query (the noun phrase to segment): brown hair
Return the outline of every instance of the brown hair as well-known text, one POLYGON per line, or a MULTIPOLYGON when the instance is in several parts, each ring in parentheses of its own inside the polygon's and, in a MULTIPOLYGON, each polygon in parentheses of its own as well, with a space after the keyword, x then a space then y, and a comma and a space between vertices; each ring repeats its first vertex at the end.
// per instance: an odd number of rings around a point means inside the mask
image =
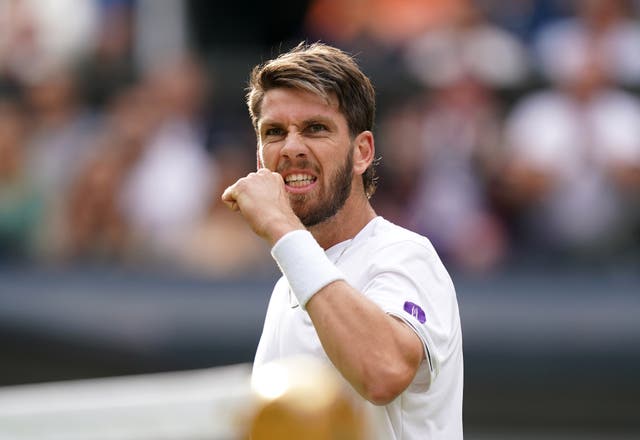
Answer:
MULTIPOLYGON (((309 44, 302 42, 288 52, 255 67, 251 73, 247 96, 247 103, 254 128, 257 132, 257 125, 261 115, 261 105, 266 91, 277 88, 290 88, 307 91, 322 97, 328 101, 333 97, 337 98, 339 110, 346 118, 350 134, 353 138, 363 131, 373 130, 375 115, 375 91, 369 79, 359 68, 353 57, 337 48, 320 43, 309 44)), ((362 176, 366 194, 370 198, 376 190, 375 166, 378 160, 374 160, 362 176)))

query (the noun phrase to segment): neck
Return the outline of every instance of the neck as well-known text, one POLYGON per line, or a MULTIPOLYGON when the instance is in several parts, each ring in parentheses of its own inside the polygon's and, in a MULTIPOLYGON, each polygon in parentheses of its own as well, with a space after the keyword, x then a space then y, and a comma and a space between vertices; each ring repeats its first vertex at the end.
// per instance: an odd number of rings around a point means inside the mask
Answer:
POLYGON ((352 193, 343 206, 334 216, 319 224, 308 228, 316 240, 325 250, 341 242, 355 237, 372 219, 376 217, 376 213, 365 196, 357 197, 352 193))

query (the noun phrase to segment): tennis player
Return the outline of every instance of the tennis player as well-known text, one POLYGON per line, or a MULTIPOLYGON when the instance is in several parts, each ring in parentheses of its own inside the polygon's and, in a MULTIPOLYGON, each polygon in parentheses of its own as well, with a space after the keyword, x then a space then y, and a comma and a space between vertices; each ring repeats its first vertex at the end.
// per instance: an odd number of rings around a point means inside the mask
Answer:
POLYGON ((283 275, 273 289, 253 368, 271 361, 302 354, 310 354, 331 363, 371 407, 376 439, 462 439, 463 351, 458 307, 453 283, 428 239, 389 222, 376 214, 369 200, 375 189, 375 151, 372 131, 375 113, 375 93, 372 85, 349 54, 328 45, 302 43, 290 51, 252 69, 247 102, 257 137, 259 169, 227 188, 221 197, 232 210, 237 210, 254 231, 272 246, 271 253, 283 275))

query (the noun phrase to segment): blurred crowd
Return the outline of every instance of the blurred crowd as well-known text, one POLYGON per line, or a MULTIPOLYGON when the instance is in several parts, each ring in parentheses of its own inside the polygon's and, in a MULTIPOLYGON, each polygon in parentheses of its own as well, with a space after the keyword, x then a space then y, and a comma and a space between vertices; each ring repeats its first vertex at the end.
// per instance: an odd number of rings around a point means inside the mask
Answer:
MULTIPOLYGON (((286 45, 303 39, 326 41, 353 52, 378 89, 379 103, 376 132, 380 184, 372 200, 379 214, 429 237, 452 269, 486 274, 516 262, 550 264, 640 264, 640 2, 627 0, 493 0, 309 0, 305 18, 286 45)), ((223 57, 211 61, 204 52, 163 43, 153 57, 141 52, 141 22, 154 23, 153 14, 141 15, 143 0, 0 0, 0 261, 48 264, 91 262, 132 266, 170 267, 220 278, 273 271, 267 248, 219 199, 222 189, 255 167, 255 139, 246 113, 228 114, 219 92, 226 84, 215 84, 216 70, 225 68, 223 57)), ((241 87, 232 95, 237 102, 245 98, 241 87)), ((255 58, 239 74, 247 77, 255 58)), ((171 34, 166 26, 159 29, 160 35, 171 34)))

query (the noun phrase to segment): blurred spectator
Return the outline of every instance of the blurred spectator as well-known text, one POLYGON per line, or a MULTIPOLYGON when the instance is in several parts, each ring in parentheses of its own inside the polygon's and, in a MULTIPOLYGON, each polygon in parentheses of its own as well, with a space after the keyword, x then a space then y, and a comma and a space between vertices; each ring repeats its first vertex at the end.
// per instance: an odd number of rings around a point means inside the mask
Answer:
POLYGON ((111 145, 104 150, 103 154, 90 162, 70 192, 69 197, 70 210, 69 215, 69 231, 68 256, 73 257, 78 257, 102 260, 108 260, 116 258, 122 259, 125 253, 127 234, 126 226, 118 205, 118 198, 121 182, 126 175, 127 167, 122 152, 118 151, 117 145, 111 145))
POLYGON ((36 81, 26 85, 27 104, 30 115, 30 136, 28 148, 28 171, 45 196, 47 222, 43 237, 45 256, 55 257, 61 252, 67 233, 65 213, 66 195, 72 182, 91 155, 94 142, 94 134, 100 122, 87 111, 82 100, 77 91, 75 78, 68 68, 51 68, 36 81))
POLYGON ((212 277, 245 277, 249 274, 254 276, 262 274, 271 274, 274 268, 268 248, 262 240, 253 233, 245 222, 239 221, 238 214, 230 210, 225 206, 220 197, 224 189, 235 182, 239 177, 247 174, 255 169, 255 155, 250 144, 219 146, 216 150, 216 161, 222 165, 215 170, 218 175, 212 192, 206 216, 190 231, 178 256, 180 265, 189 271, 212 277))
POLYGON ((528 75, 530 68, 526 49, 518 39, 504 30, 488 22, 480 10, 472 0, 458 0, 458 7, 448 20, 440 25, 430 29, 410 41, 407 45, 405 53, 405 61, 410 72, 427 86, 437 87, 460 81, 470 75, 484 84, 497 88, 512 88, 522 86, 528 75))
POLYGON ((450 15, 448 22, 428 30, 406 45, 404 58, 409 70, 423 87, 407 105, 391 112, 382 121, 380 151, 384 160, 380 177, 386 181, 375 203, 384 215, 429 237, 449 264, 459 269, 482 272, 495 268, 504 258, 507 248, 507 239, 502 223, 492 211, 487 186, 494 173, 501 129, 501 103, 495 94, 496 89, 520 87, 524 83, 529 71, 526 48, 516 38, 488 23, 474 3, 467 1, 458 1, 456 11, 450 15))
POLYGON ((137 78, 133 53, 134 39, 135 19, 132 0, 102 0, 96 34, 96 41, 93 49, 80 59, 78 67, 82 93, 88 105, 95 110, 102 110, 107 101, 118 93, 120 89, 131 85, 137 78))
POLYGON ((622 85, 640 87, 640 22, 633 16, 628 2, 624 0, 576 0, 577 16, 556 21, 542 28, 535 42, 534 48, 539 61, 542 73, 553 82, 564 82, 571 81, 592 62, 594 57, 596 62, 614 82, 622 85))
POLYGON ((83 54, 91 50, 94 40, 94 31, 97 18, 97 2, 93 0, 60 0, 52 1, 30 0, 0 0, 0 71, 20 81, 35 81, 52 65, 59 68, 71 65, 83 54))
POLYGON ((506 2, 502 0, 473 0, 481 8, 492 23, 505 30, 517 36, 519 39, 528 44, 542 26, 553 20, 567 16, 573 12, 572 7, 572 1, 562 0, 519 0, 506 2))
MULTIPOLYGON (((168 60, 172 60, 180 57, 187 51, 188 41, 186 17, 187 13, 185 0, 178 1, 174 0, 136 0, 132 2, 136 12, 135 41, 135 52, 136 64, 139 71, 145 74, 160 68, 168 60)), ((216 17, 213 21, 218 21, 221 17, 216 17)))
POLYGON ((38 229, 42 219, 42 201, 25 168, 26 143, 28 126, 25 112, 17 98, 4 95, 2 90, 0 94, 0 260, 7 259, 25 259, 31 257, 37 242, 38 229))
POLYGON ((153 71, 147 79, 152 95, 153 105, 158 113, 158 124, 147 141, 139 161, 134 165, 123 186, 123 204, 124 216, 141 248, 150 252, 149 257, 162 260, 179 248, 181 241, 205 214, 216 174, 206 150, 201 109, 207 98, 207 83, 204 68, 196 59, 187 57, 169 62, 153 71))
POLYGON ((383 169, 386 185, 390 184, 399 191, 393 196, 394 206, 386 202, 379 206, 384 216, 393 218, 394 212, 403 211, 404 218, 394 220, 429 237, 444 258, 457 268, 472 271, 486 271, 492 269, 501 261, 506 249, 504 232, 499 221, 491 212, 486 193, 485 182, 493 172, 491 167, 495 160, 495 148, 498 143, 500 123, 497 103, 490 90, 470 77, 458 79, 437 90, 427 94, 419 101, 382 123, 382 137, 381 154, 386 165, 383 169))
POLYGON ((73 175, 90 154, 90 147, 97 121, 84 107, 82 97, 78 95, 75 78, 70 69, 52 69, 37 81, 27 84, 26 89, 28 106, 31 117, 32 135, 30 149, 32 172, 50 192, 64 192, 73 175))
POLYGON ((156 114, 144 84, 123 89, 112 97, 106 113, 104 128, 96 137, 97 148, 91 160, 81 172, 68 193, 68 210, 69 233, 65 252, 68 257, 118 262, 126 261, 131 253, 132 241, 130 228, 124 216, 124 211, 122 206, 123 186, 135 165, 140 159, 149 137, 156 124, 156 114))
POLYGON ((305 29, 313 39, 317 38, 337 44, 343 47, 368 41, 381 48, 392 49, 409 41, 427 29, 449 20, 451 15, 455 13, 462 0, 314 0, 309 6, 305 25, 305 29))
POLYGON ((574 71, 570 79, 565 76, 553 88, 525 96, 517 105, 506 121, 506 166, 503 174, 504 196, 517 211, 516 222, 529 249, 556 252, 576 258, 604 259, 634 245, 632 234, 639 220, 632 207, 638 205, 640 193, 640 101, 634 96, 616 88, 609 82, 608 71, 596 47, 584 53, 594 55, 583 61, 582 68, 574 71))

